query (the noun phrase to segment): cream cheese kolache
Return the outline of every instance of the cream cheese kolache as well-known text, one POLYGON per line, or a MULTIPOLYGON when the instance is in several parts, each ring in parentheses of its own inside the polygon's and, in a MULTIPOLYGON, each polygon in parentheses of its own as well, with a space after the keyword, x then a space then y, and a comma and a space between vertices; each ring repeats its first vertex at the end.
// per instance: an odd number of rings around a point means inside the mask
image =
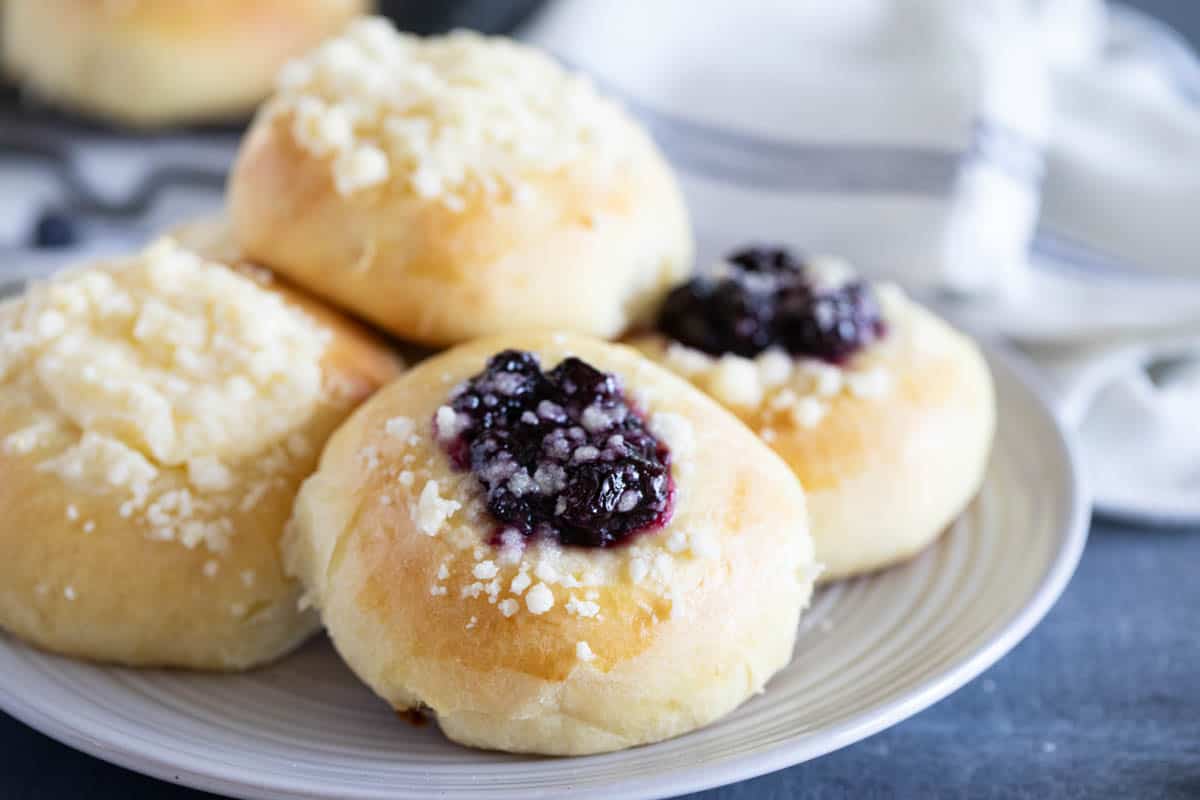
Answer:
POLYGON ((891 285, 872 285, 840 259, 822 256, 800 258, 779 247, 749 247, 730 254, 715 270, 674 289, 661 307, 654 330, 633 336, 631 343, 649 357, 684 376, 733 411, 787 462, 806 489, 817 553, 827 580, 858 575, 901 561, 924 549, 963 509, 982 483, 994 428, 994 402, 990 374, 975 344, 891 285))
POLYGON ((669 288, 691 270, 692 241, 686 211, 673 175, 650 138, 623 110, 541 52, 508 39, 461 32, 426 39, 398 32, 382 18, 361 18, 340 35, 280 71, 276 95, 262 108, 242 145, 228 188, 234 236, 245 253, 308 289, 406 339, 437 347, 519 328, 557 328, 610 338, 649 318, 669 288))
POLYGON ((790 660, 800 612, 809 601, 816 573, 802 490, 786 465, 733 416, 697 389, 628 348, 573 334, 530 333, 483 338, 432 357, 377 393, 330 440, 317 473, 303 484, 284 549, 286 564, 303 581, 342 657, 371 688, 396 709, 431 708, 447 736, 464 744, 511 751, 569 755, 609 751, 668 738, 710 723, 742 703, 790 660))
POLYGON ((23 296, 0 304, 0 539, 0 626, 40 647, 78 657, 138 666, 240 669, 270 660, 292 649, 320 626, 315 613, 299 609, 300 587, 284 575, 277 547, 301 480, 313 471, 324 441, 357 404, 401 370, 392 354, 365 330, 269 280, 262 270, 210 261, 168 237, 133 255, 85 266, 30 285, 23 296))

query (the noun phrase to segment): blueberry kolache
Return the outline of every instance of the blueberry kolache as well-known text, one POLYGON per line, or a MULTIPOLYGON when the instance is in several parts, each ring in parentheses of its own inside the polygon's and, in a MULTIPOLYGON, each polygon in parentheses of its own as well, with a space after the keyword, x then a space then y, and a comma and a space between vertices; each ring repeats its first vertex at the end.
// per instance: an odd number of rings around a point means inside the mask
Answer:
POLYGON ((685 377, 737 415, 788 463, 806 490, 818 560, 824 565, 823 581, 860 575, 903 561, 927 547, 970 501, 981 484, 994 430, 994 402, 990 373, 975 344, 891 285, 869 283, 843 260, 828 256, 799 256, 782 247, 756 246, 738 249, 708 272, 672 290, 660 309, 654 329, 635 334, 629 342, 646 356, 685 377))
POLYGON ((477 340, 430 358, 375 395, 332 438, 318 471, 301 492, 284 550, 288 568, 301 579, 345 662, 394 709, 430 709, 447 736, 464 744, 511 751, 569 755, 610 751, 671 737, 702 726, 735 708, 790 661, 799 613, 807 605, 817 575, 802 490, 786 464, 734 417, 698 389, 626 347, 570 333, 524 333, 477 340))

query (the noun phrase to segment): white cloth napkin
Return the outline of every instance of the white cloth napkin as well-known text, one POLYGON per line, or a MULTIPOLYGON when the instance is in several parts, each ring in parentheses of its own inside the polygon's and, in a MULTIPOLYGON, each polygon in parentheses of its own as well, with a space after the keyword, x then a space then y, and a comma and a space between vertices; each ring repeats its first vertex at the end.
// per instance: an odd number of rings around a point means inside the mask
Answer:
POLYGON ((783 242, 804 250, 844 254, 870 275, 898 280, 923 295, 954 299, 942 308, 972 328, 1009 337, 1026 348, 1045 369, 1064 419, 1078 430, 1101 508, 1161 520, 1200 519, 1200 221, 1200 64, 1172 31, 1131 10, 1093 0, 845 0, 835 3, 753 0, 741 2, 558 0, 523 33, 592 77, 644 118, 678 169, 694 215, 704 259, 746 240, 783 242))

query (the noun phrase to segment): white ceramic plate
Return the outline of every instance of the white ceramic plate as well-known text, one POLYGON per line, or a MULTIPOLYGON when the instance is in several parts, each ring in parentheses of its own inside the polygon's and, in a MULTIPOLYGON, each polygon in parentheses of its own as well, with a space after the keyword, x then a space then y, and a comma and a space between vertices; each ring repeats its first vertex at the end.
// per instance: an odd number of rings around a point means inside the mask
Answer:
POLYGON ((417 727, 393 714, 354 679, 323 639, 275 666, 237 677, 105 668, 45 655, 0 636, 0 706, 20 720, 80 750, 156 777, 243 798, 538 798, 570 794, 571 798, 663 797, 731 782, 802 762, 857 741, 918 712, 961 686, 1006 653, 1038 622, 1063 590, 1078 560, 1086 536, 1087 506, 1067 442, 1019 363, 994 353, 990 357, 997 383, 1000 425, 990 470, 980 497, 937 545, 906 566, 823 589, 804 619, 794 661, 765 691, 727 718, 706 729, 668 742, 615 754, 571 759, 542 759, 468 750, 447 742, 433 725, 417 727))

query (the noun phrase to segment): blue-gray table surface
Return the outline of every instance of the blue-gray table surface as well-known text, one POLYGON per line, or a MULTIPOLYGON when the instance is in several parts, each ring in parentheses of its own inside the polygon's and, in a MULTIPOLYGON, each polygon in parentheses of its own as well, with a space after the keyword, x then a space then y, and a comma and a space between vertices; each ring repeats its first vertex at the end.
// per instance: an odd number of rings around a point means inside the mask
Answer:
MULTIPOLYGON (((748 800, 752 798, 1200 798, 1200 530, 1145 530, 1122 524, 1096 523, 1075 579, 1042 624, 1006 658, 954 695, 913 718, 871 738, 821 759, 742 783, 689 796, 694 800, 748 800)), ((0 713, 0 799, 37 800, 86 797, 92 800, 212 800, 215 796, 152 780, 74 751, 0 713)), ((1132 3, 1162 17, 1196 41, 1200 38, 1200 4, 1189 0, 1136 0, 1132 3)))

